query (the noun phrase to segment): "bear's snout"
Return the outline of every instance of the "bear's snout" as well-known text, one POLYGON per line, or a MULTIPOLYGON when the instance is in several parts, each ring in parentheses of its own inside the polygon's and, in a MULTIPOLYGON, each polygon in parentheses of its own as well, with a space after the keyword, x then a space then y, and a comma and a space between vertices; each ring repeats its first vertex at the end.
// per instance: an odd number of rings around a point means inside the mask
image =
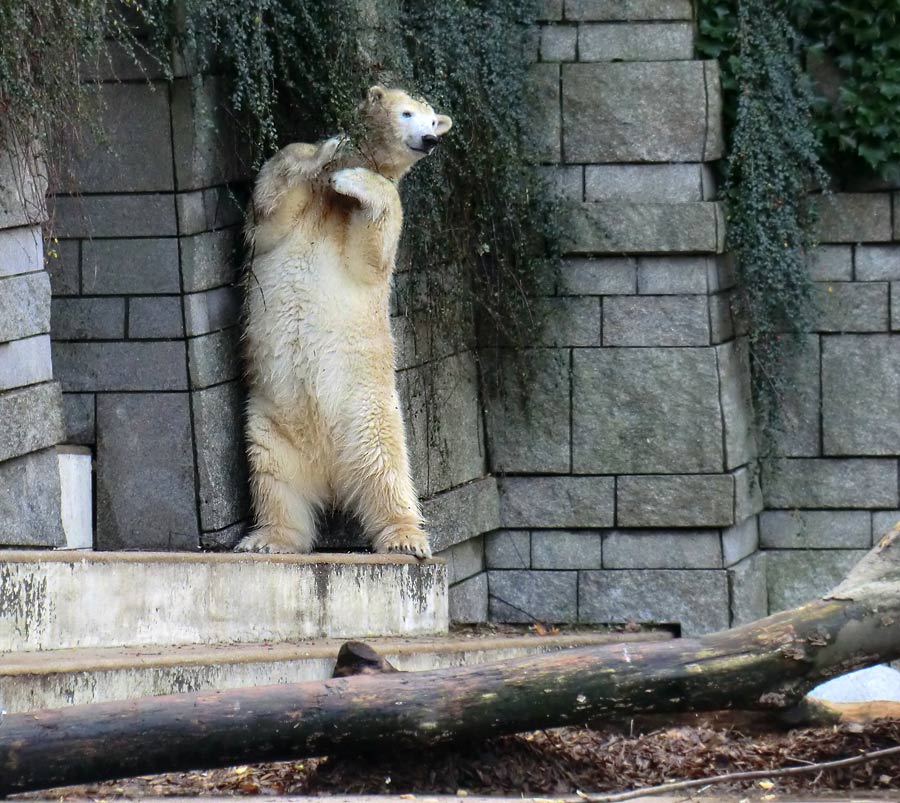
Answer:
POLYGON ((421 141, 422 145, 422 149, 429 153, 438 145, 440 144, 440 138, 431 134, 423 136, 421 141))

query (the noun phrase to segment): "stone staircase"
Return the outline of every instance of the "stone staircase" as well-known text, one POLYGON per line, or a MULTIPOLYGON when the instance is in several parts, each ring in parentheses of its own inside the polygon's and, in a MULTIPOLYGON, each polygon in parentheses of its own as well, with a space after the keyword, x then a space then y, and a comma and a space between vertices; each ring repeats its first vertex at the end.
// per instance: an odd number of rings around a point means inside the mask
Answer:
POLYGON ((349 639, 364 639, 402 670, 421 670, 480 663, 587 644, 661 637, 666 634, 586 632, 548 636, 450 634, 448 618, 447 565, 439 559, 419 563, 411 557, 361 554, 317 554, 305 556, 266 556, 226 553, 148 553, 21 550, 3 552, 0 562, 0 710, 11 712, 190 691, 316 680, 330 677, 340 645, 349 639))

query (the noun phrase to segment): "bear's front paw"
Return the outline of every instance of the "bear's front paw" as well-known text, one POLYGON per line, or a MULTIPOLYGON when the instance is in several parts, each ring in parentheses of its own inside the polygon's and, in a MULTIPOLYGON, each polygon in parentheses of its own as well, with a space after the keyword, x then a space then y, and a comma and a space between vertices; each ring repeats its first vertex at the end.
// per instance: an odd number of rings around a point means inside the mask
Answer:
POLYGON ((292 554, 308 552, 310 549, 304 549, 299 545, 284 537, 279 537, 267 528, 260 528, 244 537, 233 549, 237 552, 251 552, 269 554, 292 554))
POLYGON ((388 526, 380 535, 376 548, 379 553, 409 554, 421 559, 430 558, 432 554, 426 534, 418 527, 414 525, 403 524, 388 526))

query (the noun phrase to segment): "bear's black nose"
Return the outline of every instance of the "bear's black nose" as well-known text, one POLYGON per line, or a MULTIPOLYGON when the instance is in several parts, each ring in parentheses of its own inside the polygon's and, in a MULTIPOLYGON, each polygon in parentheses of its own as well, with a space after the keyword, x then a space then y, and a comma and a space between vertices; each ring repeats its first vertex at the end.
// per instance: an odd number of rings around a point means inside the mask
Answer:
POLYGON ((429 134, 422 137, 422 148, 428 152, 429 152, 440 143, 440 139, 434 135, 429 134))

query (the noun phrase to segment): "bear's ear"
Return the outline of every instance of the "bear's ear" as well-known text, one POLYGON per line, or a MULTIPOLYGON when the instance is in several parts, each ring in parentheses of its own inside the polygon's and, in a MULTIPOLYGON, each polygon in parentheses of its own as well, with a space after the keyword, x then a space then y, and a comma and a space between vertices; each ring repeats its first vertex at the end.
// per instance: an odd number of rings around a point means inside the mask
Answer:
POLYGON ((368 91, 367 98, 369 103, 374 105, 379 103, 385 98, 385 88, 379 85, 373 85, 368 91))
POLYGON ((438 115, 436 120, 435 133, 437 136, 441 136, 449 131, 453 125, 452 120, 449 116, 443 115, 438 115))

